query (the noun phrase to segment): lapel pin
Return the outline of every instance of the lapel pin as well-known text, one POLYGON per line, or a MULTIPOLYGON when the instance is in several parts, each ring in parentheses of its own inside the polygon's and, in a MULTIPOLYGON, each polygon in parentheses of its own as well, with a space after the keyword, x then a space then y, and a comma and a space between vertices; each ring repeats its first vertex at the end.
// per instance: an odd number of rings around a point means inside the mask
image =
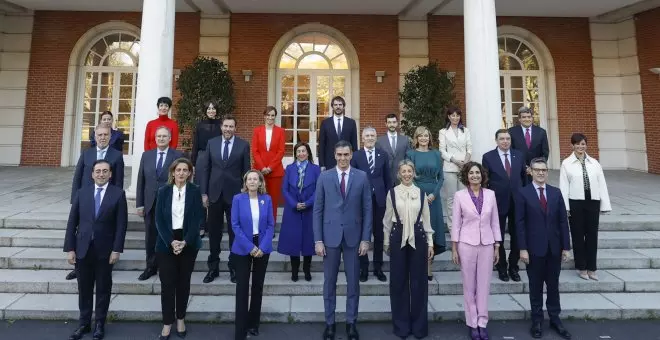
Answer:
POLYGON ((260 201, 261 205, 264 205, 264 200, 262 200, 260 201))

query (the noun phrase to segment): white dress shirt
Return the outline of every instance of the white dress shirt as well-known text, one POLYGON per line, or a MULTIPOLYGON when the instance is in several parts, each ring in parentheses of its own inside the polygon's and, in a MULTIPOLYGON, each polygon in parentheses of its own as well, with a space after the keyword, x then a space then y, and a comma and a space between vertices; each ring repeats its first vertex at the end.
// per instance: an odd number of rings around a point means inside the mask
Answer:
POLYGON ((266 137, 266 143, 267 151, 271 150, 270 149, 271 140, 272 140, 273 129, 271 128, 266 127, 265 129, 266 137))
POLYGON ((107 153, 109 146, 105 146, 107 147, 103 149, 101 149, 97 147, 97 160, 101 159, 105 159, 105 157, 107 154, 107 153), (99 156, 101 156, 101 152, 103 152, 102 157, 99 156))
POLYGON ((106 184, 100 187, 95 185, 94 195, 93 199, 96 199, 94 198, 96 195, 98 187, 103 189, 101 192, 100 196, 101 200, 100 199, 100 204, 102 204, 103 200, 104 197, 107 190, 108 184, 107 182, 106 184))
POLYGON ((396 145, 395 145, 392 143, 393 139, 391 138, 394 138, 395 143, 398 143, 398 134, 397 132, 391 133, 388 129, 387 135, 388 139, 388 143, 389 143, 393 151, 396 151, 396 145))
POLYGON ((547 202, 547 193, 545 183, 543 186, 539 186, 536 182, 532 182, 536 192, 538 198, 540 199, 540 193, 539 188, 543 188, 544 190, 544 195, 547 202))
MULTIPOLYGON (((566 205, 566 209, 570 211, 569 199, 576 200, 585 200, 583 173, 582 166, 579 159, 575 155, 575 153, 571 153, 571 155, 563 160, 560 170, 560 189, 566 205)), ((612 211, 609 195, 602 168, 598 161, 590 157, 585 152, 585 165, 589 179, 591 200, 600 200, 600 211, 612 211)))
MULTIPOLYGON (((235 140, 235 136, 232 136, 231 140, 230 138, 229 141, 228 149, 229 155, 228 153, 227 160, 231 154, 235 140)), ((221 155, 224 159, 224 152, 225 142, 226 140, 223 136, 222 143, 221 151, 221 155)))
POLYGON ((498 147, 497 149, 503 166, 506 170, 505 159, 504 153, 505 154, 507 154, 507 157, 509 161, 510 167, 512 164, 512 158, 511 149, 504 151, 502 150, 498 147))
POLYGON ((416 250, 415 237, 415 223, 421 206, 422 210, 421 220, 426 237, 427 243, 429 247, 433 246, 433 231, 430 220, 430 209, 428 204, 421 203, 420 190, 417 186, 413 185, 408 186, 401 184, 394 187, 396 208, 391 204, 391 192, 386 195, 386 208, 383 220, 384 242, 384 247, 395 246, 402 248, 407 244, 416 250), (393 224, 397 221, 394 212, 394 208, 398 213, 403 225, 401 244, 390 245, 390 236, 393 224))
POLYGON ((520 126, 522 130, 523 136, 524 138, 525 136, 528 128, 529 130, 530 138, 530 142, 531 140, 533 135, 531 134, 533 133, 532 130, 533 130, 532 127, 534 125, 531 125, 527 128, 521 125, 520 126))
POLYGON ((167 158, 167 153, 169 149, 169 147, 168 146, 165 150, 161 151, 161 150, 157 148, 156 151, 156 167, 157 169, 159 159, 160 157, 160 153, 163 152, 163 165, 164 167, 166 156, 167 158))
POLYGON ((172 207, 172 229, 174 230, 183 229, 183 225, 185 206, 185 200, 186 188, 185 184, 180 190, 176 185, 173 186, 172 207))
POLYGON ((336 168, 338 175, 338 179, 339 183, 341 183, 342 175, 342 173, 345 173, 344 179, 345 181, 345 189, 349 188, 348 187, 348 183, 350 171, 350 166, 344 171, 340 170, 339 167, 336 167, 336 168))
POLYGON ((253 235, 258 235, 259 233, 259 220, 260 216, 259 207, 258 197, 256 198, 250 198, 250 204, 252 219, 252 225, 253 235))
POLYGON ((334 127, 338 135, 339 133, 339 131, 337 131, 337 124, 339 120, 341 120, 341 124, 342 132, 344 129, 345 117, 344 115, 338 116, 333 114, 333 119, 334 127))

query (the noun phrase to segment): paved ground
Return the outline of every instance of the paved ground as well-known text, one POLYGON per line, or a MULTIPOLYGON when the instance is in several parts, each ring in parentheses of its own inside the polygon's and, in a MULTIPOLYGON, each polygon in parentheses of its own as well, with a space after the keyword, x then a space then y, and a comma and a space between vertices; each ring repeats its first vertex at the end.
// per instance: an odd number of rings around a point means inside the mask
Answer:
MULTIPOLYGON (((596 321, 566 320, 564 325, 572 332, 574 340, 600 340, 605 339, 628 340, 653 340, 660 339, 660 320, 596 321)), ((75 327, 75 323, 19 320, 12 322, 0 322, 0 339, 37 340, 65 340, 75 327)), ((320 339, 323 325, 319 324, 266 324, 261 327, 261 335, 252 339, 273 340, 291 340, 320 339)), ((162 325, 155 323, 133 323, 124 322, 106 325, 106 340, 156 340, 162 325)), ((489 322, 491 340, 508 340, 531 339, 528 333, 529 321, 515 321, 511 322, 489 322)), ((189 333, 186 339, 223 340, 233 339, 233 326, 226 324, 188 324, 189 333)), ((466 329, 460 322, 431 323, 429 340, 449 340, 468 339, 466 329)), ((397 338, 392 336, 390 324, 378 323, 374 324, 359 324, 358 329, 363 340, 388 340, 397 338)), ((546 328, 543 340, 555 340, 560 338, 546 328)), ((346 339, 342 327, 338 327, 338 340, 346 339)), ((173 334, 171 339, 180 339, 173 334)), ((91 339, 91 335, 84 338, 91 339)))

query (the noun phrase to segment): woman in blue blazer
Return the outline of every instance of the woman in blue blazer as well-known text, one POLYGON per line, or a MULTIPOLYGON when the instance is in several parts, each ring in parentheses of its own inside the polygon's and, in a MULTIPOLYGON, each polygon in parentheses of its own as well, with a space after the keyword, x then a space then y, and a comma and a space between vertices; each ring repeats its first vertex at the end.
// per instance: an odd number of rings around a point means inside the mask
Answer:
POLYGON ((272 241, 274 233, 274 222, 271 199, 266 193, 264 177, 259 171, 251 169, 243 177, 243 186, 242 193, 235 195, 232 202, 231 220, 235 238, 231 251, 234 255, 234 261, 236 272, 235 339, 240 340, 246 339, 248 333, 255 336, 259 334, 260 315, 264 280, 270 254, 272 250, 272 241), (251 291, 249 285, 251 272, 253 273, 251 291), (250 301, 248 310, 248 300, 250 301))
POLYGON ((312 210, 315 197, 316 182, 320 174, 320 167, 314 164, 311 149, 307 143, 301 142, 294 147, 294 156, 296 160, 286 168, 282 188, 285 205, 284 206, 278 248, 279 253, 290 256, 291 262, 291 278, 294 282, 298 281, 298 274, 300 266, 300 254, 303 258, 303 269, 306 281, 311 281, 311 260, 315 252, 312 225, 313 212, 312 210))
MULTIPOLYGON (((112 112, 108 111, 103 111, 100 116, 100 123, 110 128, 111 132, 109 146, 113 148, 122 153, 123 153, 124 137, 123 132, 119 130, 112 127, 113 123, 113 116, 112 112)), ((89 136, 90 147, 96 147, 96 142, 94 137, 96 132, 92 129, 89 136)))
POLYGON ((159 276, 161 283, 161 298, 163 321, 164 325, 159 340, 165 340, 169 339, 172 324, 176 316, 177 322, 176 329, 178 336, 184 338, 187 332, 184 321, 190 293, 190 281, 198 251, 201 246, 200 227, 205 217, 200 188, 190 182, 193 171, 193 164, 187 158, 180 158, 173 161, 169 169, 168 184, 159 189, 156 201, 155 220, 158 235, 155 248, 157 260, 159 265, 159 276))

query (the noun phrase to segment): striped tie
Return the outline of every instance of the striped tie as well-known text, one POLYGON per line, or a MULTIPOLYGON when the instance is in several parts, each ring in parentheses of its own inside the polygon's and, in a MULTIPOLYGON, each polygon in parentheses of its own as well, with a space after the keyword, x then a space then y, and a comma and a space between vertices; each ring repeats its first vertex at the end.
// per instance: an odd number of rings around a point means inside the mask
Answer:
POLYGON ((373 156, 373 150, 369 150, 368 161, 369 168, 371 175, 372 173, 373 175, 375 166, 373 156))

